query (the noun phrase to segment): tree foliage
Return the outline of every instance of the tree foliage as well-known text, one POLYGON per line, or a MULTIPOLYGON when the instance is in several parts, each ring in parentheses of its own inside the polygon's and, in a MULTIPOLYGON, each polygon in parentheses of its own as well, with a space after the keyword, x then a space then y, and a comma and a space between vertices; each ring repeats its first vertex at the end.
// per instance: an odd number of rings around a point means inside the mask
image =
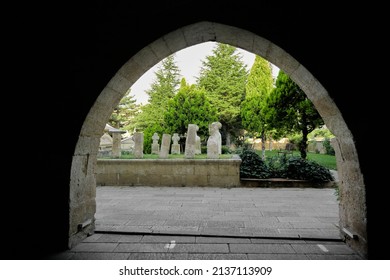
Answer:
POLYGON ((165 127, 164 114, 167 109, 169 100, 174 97, 180 84, 180 71, 174 59, 174 55, 170 55, 162 61, 161 65, 155 73, 155 80, 151 85, 149 90, 145 91, 149 95, 148 101, 149 103, 141 107, 141 111, 137 116, 134 122, 136 130, 144 133, 144 152, 149 153, 151 149, 152 135, 156 132, 161 136, 165 131, 165 127))
POLYGON ((270 62, 259 56, 255 54, 255 59, 250 71, 248 77, 245 89, 246 89, 246 97, 253 96, 263 96, 261 97, 267 96, 273 90, 274 86, 274 82, 272 74, 272 67, 270 62))
POLYGON ((196 87, 196 85, 188 85, 183 77, 181 84, 181 86, 177 94, 168 103, 168 107, 165 113, 164 117, 167 133, 173 134, 174 133, 179 133, 179 135, 183 135, 187 132, 188 124, 196 124, 199 128, 198 135, 203 142, 208 134, 208 130, 209 124, 217 120, 217 116, 215 108, 212 107, 207 97, 204 89, 196 87))
POLYGON ((260 135, 262 142, 262 148, 263 152, 262 157, 264 160, 265 154, 265 144, 267 128, 267 124, 263 108, 265 105, 268 97, 273 88, 273 81, 271 64, 260 56, 256 55, 254 63, 251 68, 246 86, 246 96, 241 105, 241 115, 243 127, 254 135, 260 135))
POLYGON ((165 108, 167 103, 169 99, 173 97, 177 91, 180 84, 180 70, 176 64, 174 55, 170 55, 162 61, 162 63, 158 70, 155 73, 156 77, 154 81, 151 85, 150 89, 145 91, 148 96, 149 94, 148 102, 153 105, 157 107, 161 107, 165 108))
POLYGON ((230 145, 230 135, 235 135, 241 126, 240 106, 245 97, 245 86, 248 74, 246 67, 240 55, 236 53, 237 48, 226 44, 218 43, 216 47, 212 50, 213 55, 207 56, 203 62, 197 82, 198 87, 203 88, 207 91, 207 95, 212 105, 217 111, 218 120, 222 125, 221 133, 223 141, 226 145, 230 145))
POLYGON ((322 126, 324 123, 321 117, 312 103, 305 94, 294 81, 282 71, 279 72, 276 82, 276 88, 271 93, 267 101, 266 114, 267 122, 271 127, 276 129, 279 133, 283 133, 286 135, 298 132, 302 134, 302 139, 299 144, 299 150, 303 159, 306 159, 307 141, 307 135, 316 128, 322 126))
POLYGON ((109 119, 109 124, 114 127, 123 130, 130 130, 131 128, 131 123, 134 118, 138 113, 139 109, 139 105, 136 104, 135 96, 130 94, 130 88, 129 90, 125 95, 120 101, 113 111, 109 119))

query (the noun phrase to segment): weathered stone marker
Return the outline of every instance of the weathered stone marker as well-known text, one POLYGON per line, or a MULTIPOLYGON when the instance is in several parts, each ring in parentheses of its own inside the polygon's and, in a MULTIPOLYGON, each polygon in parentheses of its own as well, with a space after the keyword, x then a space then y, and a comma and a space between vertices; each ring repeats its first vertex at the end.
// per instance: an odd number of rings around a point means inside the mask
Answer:
POLYGON ((207 142, 207 158, 213 159, 217 159, 222 152, 222 148, 221 141, 222 141, 221 136, 219 130, 222 126, 223 125, 219 122, 214 122, 209 126, 210 135, 207 142))
POLYGON ((134 157, 137 158, 143 158, 143 148, 144 136, 142 132, 135 132, 133 136, 134 144, 134 157))
POLYGON ((195 150, 195 154, 201 154, 201 143, 200 138, 197 134, 196 136, 196 143, 195 150))
POLYGON ((167 134, 163 134, 162 138, 160 154, 159 153, 159 158, 168 158, 170 146, 171 140, 171 135, 167 134))
POLYGON ((120 158, 121 154, 121 133, 123 133, 119 130, 117 131, 112 131, 112 138, 113 142, 112 147, 112 157, 115 158, 120 158))
POLYGON ((193 124, 189 124, 188 127, 186 140, 185 153, 185 158, 193 158, 195 157, 196 143, 196 132, 197 132, 199 128, 197 125, 193 124))
POLYGON ((178 133, 174 133, 172 137, 173 144, 171 146, 171 154, 180 154, 180 144, 178 144, 179 139, 180 141, 180 135, 179 137, 178 133))
POLYGON ((154 154, 159 154, 159 142, 158 144, 159 137, 157 133, 154 133, 152 137, 153 143, 152 142, 151 153, 154 154))

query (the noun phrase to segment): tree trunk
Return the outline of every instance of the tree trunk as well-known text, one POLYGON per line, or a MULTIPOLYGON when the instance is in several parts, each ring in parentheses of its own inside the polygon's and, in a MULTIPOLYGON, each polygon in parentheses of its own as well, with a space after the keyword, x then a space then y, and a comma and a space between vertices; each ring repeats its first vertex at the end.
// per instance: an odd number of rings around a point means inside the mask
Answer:
POLYGON ((262 149, 262 159, 265 160, 265 147, 266 143, 265 145, 266 137, 264 131, 261 133, 262 149))
POLYGON ((300 143, 299 144, 299 148, 301 156, 301 158, 306 159, 307 157, 307 151, 306 153, 307 147, 307 141, 308 131, 305 125, 304 128, 302 130, 302 139, 300 143))

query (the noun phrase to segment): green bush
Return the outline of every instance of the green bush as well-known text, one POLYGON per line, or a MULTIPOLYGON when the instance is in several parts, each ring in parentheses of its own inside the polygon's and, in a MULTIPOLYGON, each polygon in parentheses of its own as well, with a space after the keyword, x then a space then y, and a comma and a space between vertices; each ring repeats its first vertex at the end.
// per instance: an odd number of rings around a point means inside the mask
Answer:
POLYGON ((303 180, 307 180, 315 182, 322 182, 335 181, 330 171, 326 168, 313 161, 305 159, 298 157, 290 157, 287 161, 287 167, 286 178, 292 179, 303 180))
POLYGON ((255 178, 259 179, 280 178, 302 180, 306 180, 316 182, 324 182, 335 181, 329 169, 318 164, 317 162, 293 156, 286 157, 286 155, 280 156, 276 156, 268 158, 264 161, 261 158, 254 150, 248 149, 243 149, 241 153, 239 154, 241 159, 240 174, 241 178, 255 178))
POLYGON ((330 140, 329 138, 325 138, 323 144, 324 147, 326 151, 326 154, 331 155, 335 155, 335 151, 331 144, 330 145, 330 140))
POLYGON ((253 150, 247 149, 245 149, 241 151, 240 157, 242 161, 240 167, 240 176, 243 178, 253 178, 262 179, 269 178, 269 172, 268 168, 264 162, 257 153, 253 150))
POLYGON ((230 146, 223 145, 222 147, 221 145, 222 154, 232 154, 232 152, 230 148, 228 147, 230 146))
POLYGON ((270 176, 270 178, 286 178, 287 176, 287 170, 288 166, 287 161, 288 157, 284 154, 281 156, 276 156, 270 157, 266 159, 266 164, 269 170, 270 176))

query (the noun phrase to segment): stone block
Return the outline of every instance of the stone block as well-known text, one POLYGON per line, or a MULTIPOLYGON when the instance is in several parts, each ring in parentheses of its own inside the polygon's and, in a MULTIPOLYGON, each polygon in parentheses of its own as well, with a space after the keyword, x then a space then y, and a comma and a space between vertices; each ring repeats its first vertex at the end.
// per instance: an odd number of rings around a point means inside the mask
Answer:
POLYGON ((163 39, 166 43, 171 53, 174 53, 185 48, 189 47, 189 46, 186 41, 182 30, 180 29, 167 34, 168 35, 163 36, 163 39))
MULTIPOLYGON (((126 80, 130 81, 131 84, 133 84, 149 69, 144 69, 144 67, 143 66, 138 64, 136 60, 132 58, 124 64, 119 70, 117 73, 124 77, 126 80)), ((154 64, 156 64, 160 61, 158 61, 154 64)))
POLYGON ((207 175, 199 175, 189 174, 185 176, 185 185, 188 186, 197 186, 201 187, 205 186, 209 186, 209 179, 207 175))
POLYGON ((186 42, 191 46, 201 43, 209 41, 215 41, 216 35, 214 29, 214 24, 210 22, 202 22, 195 24, 186 26, 182 28, 182 29, 186 42))

